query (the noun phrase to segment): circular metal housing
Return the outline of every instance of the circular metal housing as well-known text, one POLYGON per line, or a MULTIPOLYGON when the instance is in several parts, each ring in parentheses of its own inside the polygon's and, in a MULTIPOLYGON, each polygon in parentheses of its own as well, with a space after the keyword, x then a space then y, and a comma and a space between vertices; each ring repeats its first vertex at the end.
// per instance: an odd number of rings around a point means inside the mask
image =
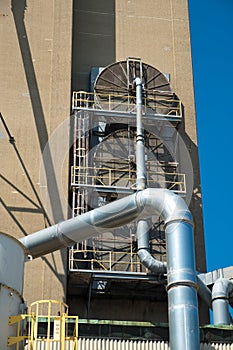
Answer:
POLYGON ((148 64, 141 62, 141 60, 132 60, 120 61, 107 66, 98 76, 95 83, 95 87, 96 101, 102 109, 105 109, 107 103, 111 98, 111 109, 116 110, 122 110, 123 105, 125 111, 131 111, 136 102, 136 92, 134 80, 137 77, 141 78, 143 86, 143 101, 144 107, 150 108, 160 114, 167 114, 168 110, 167 106, 171 104, 171 100, 175 98, 169 82, 162 72, 148 64))

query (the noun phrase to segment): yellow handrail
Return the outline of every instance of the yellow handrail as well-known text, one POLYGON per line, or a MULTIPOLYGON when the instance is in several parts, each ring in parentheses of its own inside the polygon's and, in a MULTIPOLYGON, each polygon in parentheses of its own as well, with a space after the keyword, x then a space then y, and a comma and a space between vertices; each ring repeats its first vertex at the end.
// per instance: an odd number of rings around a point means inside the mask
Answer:
MULTIPOLYGON (((81 91, 74 91, 72 99, 72 109, 102 109, 110 111, 114 110, 136 112, 136 99, 130 95, 126 94, 110 93, 96 93, 81 91)), ((165 92, 158 91, 148 92, 149 96, 143 97, 143 106, 146 113, 147 110, 152 111, 156 114, 156 109, 158 114, 182 116, 182 105, 180 100, 176 98, 172 95, 165 92)))
POLYGON ((114 267, 121 265, 129 265, 131 272, 139 272, 142 266, 139 258, 137 252, 132 252, 104 250, 97 250, 85 249, 85 250, 70 248, 70 255, 69 260, 70 264, 69 269, 78 269, 80 264, 84 262, 89 264, 91 270, 97 270, 112 271, 114 267), (80 253, 85 256, 77 258, 75 256, 76 253, 80 253), (122 256, 123 253, 126 259, 117 260, 122 256), (91 254, 94 256, 87 259, 87 254, 91 254), (98 254, 101 255, 99 259, 97 257, 98 254))
MULTIPOLYGON (((120 187, 116 185, 117 181, 122 182, 124 180, 125 186, 133 189, 136 185, 136 170, 128 169, 123 170, 116 167, 115 169, 111 168, 104 167, 78 166, 71 166, 71 184, 74 186, 79 186, 83 185, 92 186, 106 186, 115 188, 120 187)), ((181 193, 185 193, 186 189, 185 184, 185 174, 181 173, 160 171, 156 171, 149 170, 147 173, 147 180, 148 186, 153 185, 154 180, 162 187, 170 189, 181 193)))
POLYGON ((65 303, 55 300, 40 300, 31 304, 29 308, 30 312, 27 314, 12 316, 9 317, 9 324, 12 325, 17 323, 17 327, 16 336, 8 337, 8 346, 16 344, 16 350, 19 350, 20 343, 23 342, 27 344, 26 350, 36 350, 38 346, 37 345, 42 342, 46 345, 46 349, 50 349, 50 344, 55 343, 59 344, 59 349, 64 350, 67 346, 74 350, 78 350, 78 316, 68 316, 68 307, 65 303), (46 334, 40 335, 38 332, 39 328, 38 325, 42 317, 45 318, 47 323, 47 330, 46 334), (21 321, 27 319, 28 323, 28 334, 24 335, 20 335, 22 331, 21 321), (67 323, 71 321, 72 319, 74 324, 73 330, 73 334, 71 337, 68 333, 67 323), (40 306, 47 308, 47 312, 40 313, 40 306), (58 314, 54 315, 53 309, 58 307, 58 314), (35 312, 31 311, 35 308, 35 312))

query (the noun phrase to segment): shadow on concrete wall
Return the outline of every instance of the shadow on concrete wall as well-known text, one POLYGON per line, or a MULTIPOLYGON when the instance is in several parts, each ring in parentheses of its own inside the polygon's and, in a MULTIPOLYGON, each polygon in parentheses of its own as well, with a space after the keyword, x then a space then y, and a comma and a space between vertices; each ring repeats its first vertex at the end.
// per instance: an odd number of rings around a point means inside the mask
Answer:
MULTIPOLYGON (((26 79, 34 118, 40 147, 41 154, 42 156, 44 148, 47 144, 49 135, 46 125, 44 113, 34 67, 32 59, 31 51, 24 20, 25 12, 27 9, 27 5, 26 0, 12 0, 11 4, 11 8, 14 20, 19 45, 26 79)), ((44 165, 47 183, 48 195, 54 222, 62 221, 64 218, 55 173, 53 166, 53 163, 51 153, 48 146, 46 165, 45 163, 44 165)), ((37 192, 24 162, 20 155, 18 150, 14 142, 10 142, 13 146, 20 163, 24 170, 30 185, 39 203, 36 207, 36 210, 43 212, 45 219, 45 226, 52 225, 48 217, 37 192)), ((64 276, 59 274, 56 269, 56 265, 54 257, 52 252, 51 256, 53 261, 52 265, 46 257, 41 257, 45 262, 64 287, 65 289, 64 276)), ((13 214, 13 208, 7 207, 5 204, 5 207, 12 219, 13 219, 24 235, 28 234, 13 214)), ((61 253, 64 269, 65 272, 67 261, 66 256, 61 253)), ((16 186, 8 182, 8 185, 16 186)), ((21 190, 20 194, 25 196, 21 190)))
MULTIPOLYGON (((22 233, 27 237, 28 233, 21 223, 17 218, 17 216, 13 213, 18 212, 41 214, 39 215, 43 214, 45 223, 45 227, 51 226, 51 223, 44 207, 41 201, 38 193, 35 187, 28 171, 25 163, 22 158, 16 145, 16 140, 12 135, 8 127, 4 118, 0 112, 0 118, 4 126, 6 132, 9 138, 9 142, 12 146, 16 154, 16 158, 17 158, 23 170, 25 175, 36 198, 37 203, 30 198, 26 193, 14 184, 2 174, 0 176, 1 180, 7 185, 9 186, 19 194, 31 204, 35 208, 18 207, 14 207, 7 205, 4 200, 0 197, 0 201, 8 214, 17 226, 22 233)), ((54 274, 63 285, 64 283, 64 276, 59 274, 56 269, 56 263, 51 264, 51 263, 47 258, 42 256, 41 258, 47 265, 54 274)), ((64 266, 66 266, 66 258, 64 261, 64 266)), ((53 261, 54 261, 53 253, 52 255, 51 253, 53 261)))
MULTIPOLYGON (((26 79, 30 96, 31 103, 38 137, 41 153, 42 155, 44 149, 47 144, 49 136, 46 125, 44 113, 41 100, 34 67, 32 59, 31 51, 24 21, 24 17, 27 6, 26 0, 12 0, 12 9, 19 45, 26 79)), ((48 194, 52 212, 54 222, 56 223, 64 219, 57 183, 51 153, 48 146, 46 165, 44 163, 48 190, 48 194)))
POLYGON ((1 179, 7 184, 15 190, 22 196, 30 203, 34 206, 34 208, 16 207, 18 208, 8 206, 3 204, 5 208, 8 212, 12 219, 13 219, 24 235, 28 235, 27 234, 23 227, 12 212, 16 211, 27 212, 31 212, 36 213, 43 214, 45 222, 45 227, 50 226, 51 223, 38 193, 31 178, 28 170, 23 160, 17 147, 15 139, 13 135, 12 135, 2 114, 0 112, 0 118, 2 122, 6 132, 9 138, 9 142, 12 146, 16 154, 16 158, 17 158, 22 168, 27 179, 34 194, 36 198, 38 203, 34 202, 24 191, 20 189, 8 179, 2 175, 0 175, 1 179))

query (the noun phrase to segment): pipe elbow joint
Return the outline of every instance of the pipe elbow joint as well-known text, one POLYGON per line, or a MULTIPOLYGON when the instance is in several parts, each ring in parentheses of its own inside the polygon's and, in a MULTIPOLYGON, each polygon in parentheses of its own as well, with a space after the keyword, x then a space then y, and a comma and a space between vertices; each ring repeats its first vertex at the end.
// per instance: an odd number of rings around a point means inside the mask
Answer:
POLYGON ((140 260, 142 264, 152 272, 156 273, 157 274, 165 274, 167 269, 167 265, 166 262, 162 262, 155 259, 153 257, 148 251, 147 249, 141 249, 138 251, 138 255, 140 260))
POLYGON ((232 294, 233 292, 233 283, 229 280, 225 278, 220 278, 218 279, 217 279, 213 286, 212 291, 212 302, 217 299, 229 299, 230 294, 232 294))
POLYGON ((143 211, 148 213, 148 215, 152 215, 156 214, 162 217, 166 224, 173 221, 186 221, 192 224, 192 215, 184 199, 179 196, 171 191, 167 189, 161 189, 149 188, 137 193, 137 201, 139 206, 144 208, 143 211))

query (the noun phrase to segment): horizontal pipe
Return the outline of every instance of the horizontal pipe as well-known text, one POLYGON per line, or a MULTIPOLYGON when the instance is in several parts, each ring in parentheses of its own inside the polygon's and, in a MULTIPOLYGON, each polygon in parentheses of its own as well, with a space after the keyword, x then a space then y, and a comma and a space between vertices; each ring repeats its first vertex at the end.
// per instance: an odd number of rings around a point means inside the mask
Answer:
POLYGON ((164 217, 165 222, 171 221, 176 219, 191 220, 191 214, 182 198, 165 189, 146 189, 103 206, 90 211, 74 218, 67 220, 24 237, 20 239, 21 243, 26 247, 28 254, 35 258, 52 252, 89 238, 96 234, 109 231, 111 229, 122 226, 134 220, 153 215, 160 215, 164 217))
POLYGON ((137 203, 135 194, 134 194, 93 210, 68 220, 64 221, 52 226, 29 235, 20 239, 21 243, 26 247, 28 254, 35 258, 39 257, 71 245, 77 242, 80 242, 102 232, 106 232, 110 229, 124 225, 137 218, 142 208, 137 203))

